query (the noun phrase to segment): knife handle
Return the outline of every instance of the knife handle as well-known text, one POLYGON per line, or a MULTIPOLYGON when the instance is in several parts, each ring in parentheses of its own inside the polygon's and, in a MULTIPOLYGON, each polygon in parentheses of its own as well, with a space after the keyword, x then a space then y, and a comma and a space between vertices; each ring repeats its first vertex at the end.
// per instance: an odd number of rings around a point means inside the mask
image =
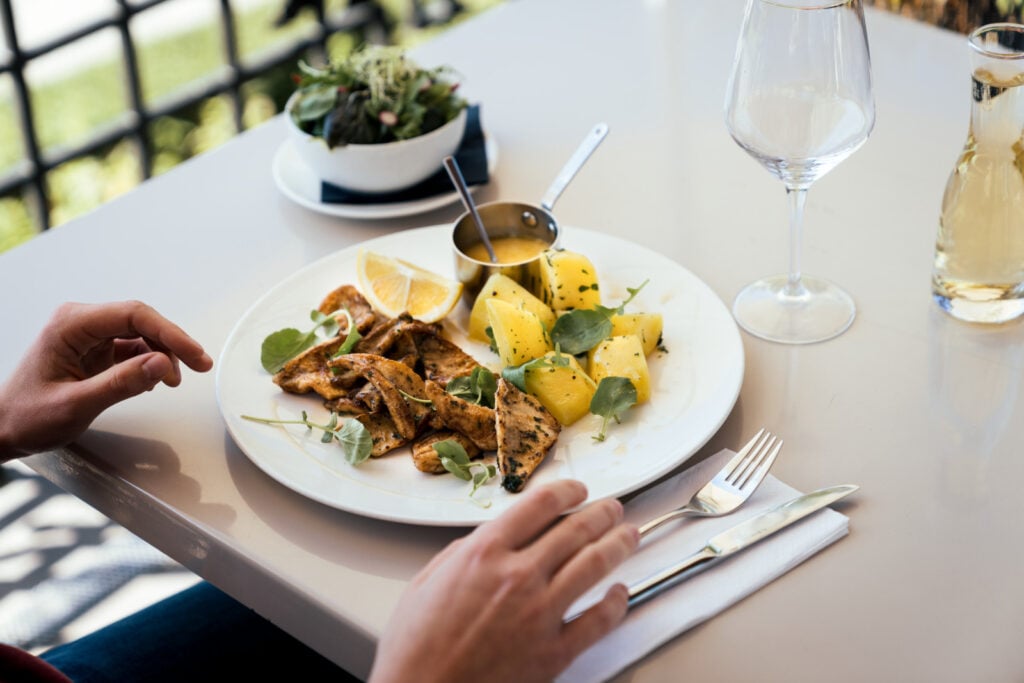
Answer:
POLYGON ((702 570, 719 555, 708 546, 679 563, 656 573, 628 587, 628 607, 632 608, 656 596, 702 570))

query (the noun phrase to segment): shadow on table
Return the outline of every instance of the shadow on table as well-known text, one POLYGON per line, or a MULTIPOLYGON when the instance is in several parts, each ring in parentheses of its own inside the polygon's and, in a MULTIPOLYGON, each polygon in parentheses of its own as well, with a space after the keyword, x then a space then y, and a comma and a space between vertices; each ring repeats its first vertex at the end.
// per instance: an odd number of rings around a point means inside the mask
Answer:
MULTIPOLYGON (((236 513, 230 506, 202 501, 202 484, 181 472, 180 458, 166 442, 95 430, 91 430, 70 450, 83 458, 73 466, 84 473, 89 486, 107 486, 108 479, 91 475, 101 472, 124 479, 146 490, 158 490, 173 498, 182 511, 219 527, 226 527, 233 523, 236 513), (102 460, 93 454, 111 452, 131 454, 114 462, 102 460)), ((110 490, 107 495, 117 506, 108 512, 108 516, 123 524, 134 514, 137 503, 126 499, 116 491, 110 490)), ((71 494, 77 492, 62 483, 71 494)))
POLYGON ((468 533, 468 528, 416 526, 416 534, 408 535, 409 525, 378 520, 341 511, 310 499, 280 484, 251 462, 225 432, 225 452, 229 472, 240 495, 248 501, 260 501, 250 507, 255 510, 272 510, 285 513, 259 517, 262 521, 297 545, 337 565, 361 572, 370 572, 389 578, 408 580, 436 553, 437 548, 468 533), (291 507, 303 509, 309 523, 301 528, 282 524, 282 520, 291 518, 286 512, 291 507), (309 510, 314 510, 316 519, 308 520, 309 510), (324 543, 325 537, 331 540, 330 546, 324 543), (387 558, 389 562, 381 563, 380 558, 387 558), (352 552, 351 548, 359 548, 359 553, 352 552), (394 552, 400 546, 401 553, 394 552))

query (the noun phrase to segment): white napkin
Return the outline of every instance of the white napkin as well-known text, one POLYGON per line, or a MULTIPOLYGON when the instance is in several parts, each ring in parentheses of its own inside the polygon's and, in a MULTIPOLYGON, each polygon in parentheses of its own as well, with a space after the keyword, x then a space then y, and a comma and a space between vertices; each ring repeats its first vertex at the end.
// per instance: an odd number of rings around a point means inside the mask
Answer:
MULTIPOLYGON (((713 616, 757 590, 848 533, 848 517, 829 509, 824 509, 691 578, 631 610, 619 627, 585 652, 556 680, 560 683, 586 683, 606 680, 667 641, 713 616)), ((710 537, 742 521, 775 507, 801 493, 769 475, 751 498, 737 511, 724 517, 703 519, 691 518, 670 522, 647 537, 636 552, 605 581, 579 600, 570 610, 570 615, 601 597, 612 583, 624 582, 627 586, 680 561, 703 546, 710 537)), ((684 503, 734 455, 733 451, 724 450, 629 501, 625 511, 626 521, 638 524, 684 503)), ((824 486, 844 482, 827 482, 824 486)))

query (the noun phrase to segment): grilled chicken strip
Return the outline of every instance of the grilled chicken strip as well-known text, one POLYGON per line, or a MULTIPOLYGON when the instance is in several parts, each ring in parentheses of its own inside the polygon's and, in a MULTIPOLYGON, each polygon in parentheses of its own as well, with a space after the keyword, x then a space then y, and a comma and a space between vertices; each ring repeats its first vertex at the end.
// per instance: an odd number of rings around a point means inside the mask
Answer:
MULTIPOLYGON (((320 343, 288 361, 272 380, 285 391, 297 394, 315 392, 328 401, 337 401, 337 405, 327 404, 327 408, 341 412, 360 412, 356 398, 349 395, 351 390, 363 384, 362 377, 358 372, 328 368, 328 363, 345 340, 343 335, 320 343)), ((411 333, 426 335, 440 333, 440 326, 423 323, 406 316, 400 318, 379 320, 355 346, 353 352, 396 357, 411 368, 418 363, 418 354, 411 333)), ((366 316, 358 317, 353 313, 359 329, 366 316)), ((346 288, 342 287, 333 294, 346 288)))
POLYGON ((328 367, 329 361, 345 341, 342 337, 336 337, 321 342, 288 361, 278 373, 274 375, 273 382, 287 392, 297 394, 304 394, 312 391, 329 400, 345 397, 358 380, 358 376, 344 377, 332 373, 328 367))
POLYGON ((414 339, 423 365, 423 374, 425 379, 434 381, 445 387, 451 379, 471 374, 474 369, 480 365, 474 358, 464 352, 455 344, 437 335, 423 334, 417 334, 414 339))
POLYGON ((437 453, 433 447, 437 443, 446 440, 454 440, 462 446, 471 460, 480 456, 481 451, 467 436, 451 430, 442 430, 425 434, 412 443, 411 449, 413 462, 416 468, 424 472, 437 474, 446 472, 437 453))
POLYGON ((410 439, 402 437, 397 431, 395 424, 388 413, 382 411, 381 413, 357 415, 355 418, 365 426, 370 434, 372 442, 371 457, 378 457, 409 443, 410 439))
MULTIPOLYGON (((318 311, 326 315, 342 310, 347 310, 352 317, 360 333, 366 333, 373 325, 376 319, 376 315, 369 303, 354 285, 342 285, 327 295, 319 305, 318 311)), ((336 317, 343 327, 342 336, 348 333, 346 316, 340 315, 336 317)))
POLYGON ((438 421, 446 427, 467 436, 477 446, 484 451, 492 451, 498 449, 495 410, 466 401, 449 393, 438 383, 428 380, 425 384, 426 397, 431 401, 438 421))
MULTIPOLYGON (((374 326, 352 349, 353 353, 367 354, 400 359, 411 367, 415 367, 419 356, 409 335, 413 333, 424 334, 440 334, 440 325, 422 323, 413 319, 406 314, 402 314, 396 319, 379 319, 374 326)), ((339 383, 350 386, 356 383, 359 374, 353 371, 346 371, 336 368, 334 372, 339 383)))
POLYGON ((343 374, 352 373, 364 378, 377 389, 398 433, 405 439, 411 439, 430 422, 431 409, 427 404, 413 399, 427 399, 423 381, 413 370, 403 363, 372 354, 352 353, 331 360, 328 365, 332 370, 336 368, 343 374), (407 400, 403 393, 413 398, 407 400))
POLYGON ((543 406, 537 399, 521 391, 505 379, 499 379, 495 400, 498 469, 502 477, 501 485, 508 491, 514 493, 521 491, 527 480, 537 468, 557 439, 561 425, 543 406))

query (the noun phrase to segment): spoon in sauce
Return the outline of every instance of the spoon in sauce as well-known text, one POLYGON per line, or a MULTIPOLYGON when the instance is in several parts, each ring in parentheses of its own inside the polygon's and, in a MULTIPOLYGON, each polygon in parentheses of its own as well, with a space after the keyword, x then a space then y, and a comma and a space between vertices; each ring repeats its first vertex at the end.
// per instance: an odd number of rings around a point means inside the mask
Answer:
POLYGON ((486 229, 476 207, 457 161, 451 156, 445 156, 444 161, 445 167, 462 200, 463 204, 472 217, 491 263, 498 263, 498 259, 486 229))

